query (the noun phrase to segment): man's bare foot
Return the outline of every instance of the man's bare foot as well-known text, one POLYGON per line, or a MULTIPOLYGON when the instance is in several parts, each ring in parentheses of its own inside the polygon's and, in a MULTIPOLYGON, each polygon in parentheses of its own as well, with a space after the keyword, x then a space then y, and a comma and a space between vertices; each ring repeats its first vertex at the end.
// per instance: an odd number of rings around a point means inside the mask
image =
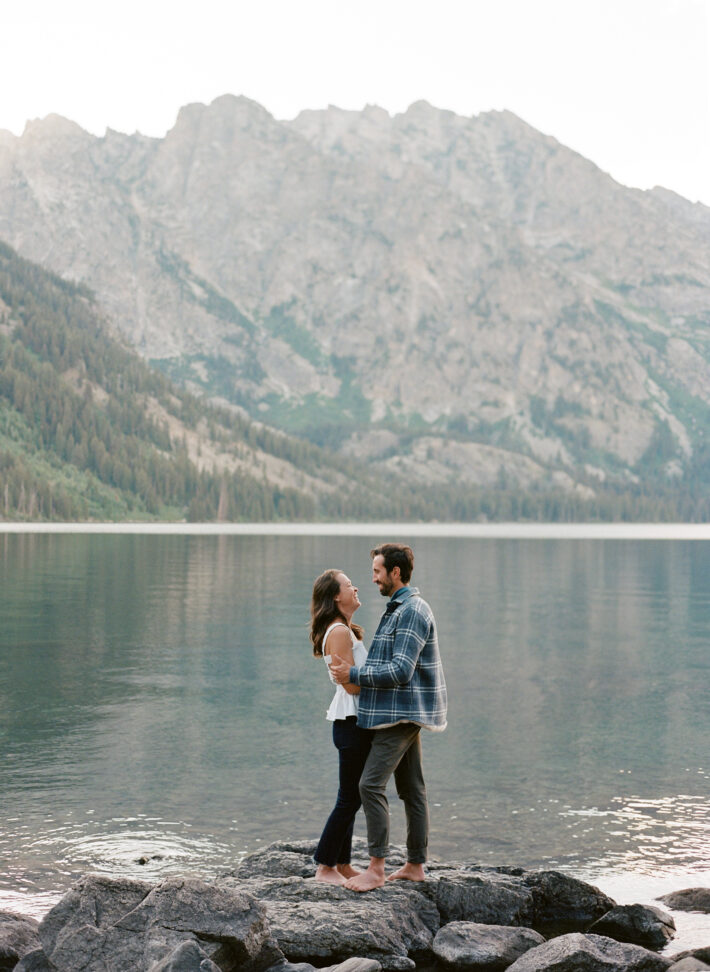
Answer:
POLYGON ((318 865, 316 872, 315 880, 336 885, 344 885, 347 879, 334 867, 330 867, 323 865, 318 865))
POLYGON ((368 867, 367 870, 351 878, 346 882, 345 887, 356 892, 367 892, 383 886, 385 883, 385 876, 384 869, 368 867))
POLYGON ((336 868, 339 873, 346 879, 354 877, 361 873, 360 871, 354 868, 349 864, 339 864, 336 868))
POLYGON ((387 881, 403 880, 416 881, 423 881, 427 879, 422 864, 416 864, 408 862, 396 871, 391 874, 387 877, 387 881))

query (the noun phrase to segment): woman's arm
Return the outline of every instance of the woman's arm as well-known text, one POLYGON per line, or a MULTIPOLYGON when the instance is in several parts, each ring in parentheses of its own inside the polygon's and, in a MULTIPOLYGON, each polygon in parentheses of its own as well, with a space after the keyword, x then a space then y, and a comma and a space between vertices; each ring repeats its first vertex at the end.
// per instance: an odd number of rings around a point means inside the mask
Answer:
MULTIPOLYGON (((338 626, 331 631, 327 639, 327 646, 324 652, 331 656, 332 661, 344 662, 349 666, 353 666, 354 662, 352 648, 352 638, 349 630, 342 626, 338 626)), ((349 683, 343 686, 347 694, 356 695, 360 693, 360 686, 349 683)))

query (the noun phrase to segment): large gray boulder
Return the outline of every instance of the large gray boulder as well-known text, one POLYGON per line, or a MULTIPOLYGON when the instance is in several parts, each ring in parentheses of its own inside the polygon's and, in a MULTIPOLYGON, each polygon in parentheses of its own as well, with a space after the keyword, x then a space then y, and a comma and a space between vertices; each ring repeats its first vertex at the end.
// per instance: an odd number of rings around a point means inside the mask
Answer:
POLYGON ((663 948, 675 935, 675 922, 670 915, 658 908, 638 904, 615 907, 591 925, 588 932, 612 938, 618 941, 641 945, 651 948, 663 948))
POLYGON ((710 913, 710 888, 689 888, 668 894, 657 898, 673 910, 686 911, 696 911, 706 913, 710 913))
POLYGON ((317 966, 339 963, 354 956, 377 961, 384 970, 411 969, 418 958, 430 957, 433 937, 439 927, 439 914, 432 901, 420 893, 416 885, 391 884, 361 896, 344 888, 297 877, 290 878, 238 881, 237 886, 246 890, 265 905, 271 933, 289 962, 308 962, 317 966))
MULTIPOLYGON (((396 882, 364 895, 355 893, 344 888, 315 881, 314 842, 278 842, 248 856, 234 872, 219 879, 218 884, 245 891, 265 904, 272 934, 289 962, 307 962, 320 967, 354 958, 378 962, 384 970, 412 969, 416 961, 431 959, 433 937, 440 925, 439 913, 434 902, 419 883, 396 882)), ((365 867, 368 860, 365 840, 356 838, 353 842, 353 863, 365 867)), ((393 864, 404 860, 401 848, 393 848, 388 860, 393 864)))
POLYGON ((449 966, 459 969, 472 969, 484 972, 497 972, 505 969, 528 950, 543 944, 545 940, 539 933, 527 928, 513 927, 465 922, 451 922, 440 929, 434 939, 433 950, 437 959, 449 966))
POLYGON ((9 972, 14 969, 18 961, 27 953, 37 949, 40 945, 38 934, 38 923, 35 919, 11 912, 0 910, 0 972, 9 972))
POLYGON ((557 871, 527 871, 516 868, 489 868, 463 864, 455 868, 447 865, 432 866, 427 880, 422 887, 422 892, 432 897, 440 913, 442 923, 459 920, 488 924, 522 925, 553 933, 587 929, 590 924, 615 906, 615 902, 594 886, 557 871))
POLYGON ((532 892, 534 915, 532 926, 548 933, 569 932, 575 930, 584 931, 593 922, 615 907, 616 903, 597 888, 573 877, 554 870, 524 872, 523 883, 532 892))
POLYGON ((14 972, 56 972, 55 968, 51 966, 43 950, 39 948, 27 953, 26 953, 14 968, 14 972))
POLYGON ((576 933, 570 933, 553 939, 525 953, 510 966, 507 972, 664 972, 671 964, 670 960, 636 945, 620 943, 606 937, 576 933))
POLYGON ((146 972, 165 960, 186 942, 195 942, 208 958, 226 972, 249 965, 257 972, 259 954, 264 953, 263 969, 280 957, 278 951, 270 948, 264 907, 246 894, 195 880, 172 878, 154 887, 144 882, 112 879, 89 875, 81 880, 47 915, 40 925, 39 934, 46 957, 59 972, 146 972))
POLYGON ((710 965, 692 956, 688 956, 678 961, 674 961, 669 968, 669 972, 701 972, 710 969, 710 965))
POLYGON ((124 879, 115 880, 101 876, 88 875, 83 878, 50 910, 41 923, 39 931, 41 942, 45 953, 59 969, 70 968, 73 961, 77 971, 82 968, 89 968, 92 961, 98 962, 102 947, 102 940, 118 920, 138 906, 152 890, 152 885, 147 882, 124 879))
POLYGON ((484 924, 513 925, 532 925, 534 921, 534 895, 520 877, 509 875, 496 870, 480 868, 474 871, 462 870, 435 871, 421 890, 433 900, 444 924, 454 921, 465 921, 484 924))

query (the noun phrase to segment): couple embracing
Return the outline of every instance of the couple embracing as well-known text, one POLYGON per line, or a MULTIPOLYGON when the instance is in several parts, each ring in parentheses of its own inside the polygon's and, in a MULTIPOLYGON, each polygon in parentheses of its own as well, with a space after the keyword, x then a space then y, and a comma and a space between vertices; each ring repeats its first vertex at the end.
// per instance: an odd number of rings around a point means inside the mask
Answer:
POLYGON ((389 846, 389 809, 386 794, 387 781, 394 775, 398 795, 404 804, 407 830, 407 863, 387 878, 422 881, 428 848, 429 813, 421 759, 421 728, 442 732, 446 726, 447 697, 433 614, 416 587, 409 586, 415 560, 410 546, 390 542, 371 550, 373 582, 389 600, 368 652, 364 646, 362 628, 351 620, 360 603, 357 589, 341 570, 327 570, 315 580, 311 608, 311 638, 314 656, 324 658, 337 690, 326 716, 333 724, 333 740, 339 754, 339 788, 336 803, 327 821, 315 853, 318 880, 343 885, 355 891, 368 891, 385 884, 385 861, 389 846), (350 864, 354 819, 361 804, 365 813, 370 861, 366 871, 359 873, 350 864))

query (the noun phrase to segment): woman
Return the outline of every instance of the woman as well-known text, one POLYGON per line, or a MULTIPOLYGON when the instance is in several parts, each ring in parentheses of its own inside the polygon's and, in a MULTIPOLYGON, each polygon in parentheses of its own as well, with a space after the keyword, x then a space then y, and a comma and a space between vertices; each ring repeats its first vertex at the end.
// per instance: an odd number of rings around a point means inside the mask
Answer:
MULTIPOLYGON (((339 788, 336 803, 326 823, 314 856, 317 865, 316 880, 343 885, 347 879, 358 873, 350 864, 354 818, 361 804, 358 785, 370 747, 371 731, 357 727, 357 718, 359 686, 338 684, 326 716, 333 724, 333 741, 339 753, 339 788)), ((357 666, 363 665, 367 653, 362 641, 363 629, 352 622, 352 616, 360 605, 357 589, 341 570, 330 569, 319 575, 314 584, 311 606, 311 639, 314 657, 322 657, 327 666, 334 657, 357 666)))

